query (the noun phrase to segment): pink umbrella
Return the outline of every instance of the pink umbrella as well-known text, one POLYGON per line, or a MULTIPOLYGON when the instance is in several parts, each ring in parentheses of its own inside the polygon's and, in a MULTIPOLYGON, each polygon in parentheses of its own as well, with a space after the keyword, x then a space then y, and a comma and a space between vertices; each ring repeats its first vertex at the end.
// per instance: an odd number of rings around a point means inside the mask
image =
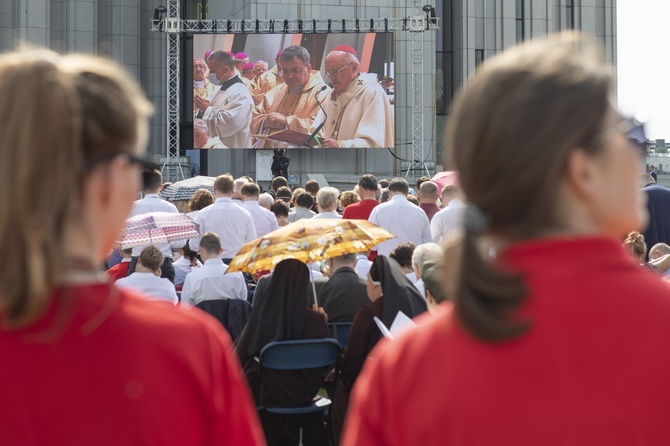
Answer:
POLYGON ((442 190, 445 186, 452 185, 459 185, 458 178, 458 171, 442 171, 444 172, 439 172, 435 174, 431 181, 437 184, 439 189, 438 194, 440 194, 442 190))
POLYGON ((157 243, 168 243, 179 240, 183 240, 199 236, 198 226, 190 217, 185 214, 162 212, 152 212, 135 216, 127 219, 123 230, 117 242, 117 246, 121 249, 125 249, 137 246, 153 245, 157 243))

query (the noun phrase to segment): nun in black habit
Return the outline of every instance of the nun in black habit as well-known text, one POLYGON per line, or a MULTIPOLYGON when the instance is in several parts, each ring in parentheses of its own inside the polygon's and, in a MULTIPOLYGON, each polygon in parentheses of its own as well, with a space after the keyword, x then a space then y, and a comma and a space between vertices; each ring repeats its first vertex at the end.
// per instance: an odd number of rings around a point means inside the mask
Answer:
MULTIPOLYGON (((259 363, 254 359, 265 345, 274 341, 321 338, 330 337, 324 315, 306 307, 310 278, 307 266, 298 260, 289 259, 278 263, 266 288, 254 298, 254 304, 249 320, 237 341, 235 347, 256 402, 266 407, 295 407, 309 405, 318 391, 326 372, 321 370, 290 371, 274 370, 264 370, 259 383, 259 363)), ((260 416, 264 431, 269 445, 293 444, 293 439, 298 438, 300 427, 303 427, 303 444, 323 444, 323 426, 317 414, 310 416, 287 416, 260 411, 260 416)))

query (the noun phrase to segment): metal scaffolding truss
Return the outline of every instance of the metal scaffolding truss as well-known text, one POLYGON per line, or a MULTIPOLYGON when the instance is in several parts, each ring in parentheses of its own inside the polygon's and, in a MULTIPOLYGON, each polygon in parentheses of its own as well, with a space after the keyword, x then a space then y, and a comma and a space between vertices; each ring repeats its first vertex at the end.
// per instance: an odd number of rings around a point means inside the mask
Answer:
MULTIPOLYGON (((298 33, 349 33, 366 32, 409 31, 412 23, 412 18, 408 18, 335 19, 318 20, 286 19, 262 19, 246 20, 242 19, 234 20, 219 19, 215 20, 172 20, 168 18, 161 20, 153 20, 151 30, 157 32, 212 33, 268 34, 283 33, 293 34, 298 33), (168 26, 164 26, 166 22, 170 22, 168 26)), ((430 28, 426 28, 425 16, 422 14, 414 19, 423 20, 423 29, 418 31, 437 30, 437 18, 431 20, 430 28)))
POLYGON ((180 74, 179 70, 180 52, 180 34, 178 30, 178 19, 180 11, 179 0, 168 0, 168 6, 167 11, 168 17, 163 23, 167 38, 167 151, 165 160, 162 167, 161 172, 165 180, 173 182, 185 179, 179 157, 180 127, 180 74))
POLYGON ((152 22, 151 31, 167 33, 167 155, 163 166, 164 176, 170 181, 183 179, 184 176, 179 159, 179 84, 180 34, 219 33, 259 34, 296 33, 347 33, 370 32, 405 31, 411 32, 411 46, 409 60, 412 66, 412 76, 411 80, 412 102, 411 120, 412 124, 412 155, 406 176, 412 171, 420 170, 430 176, 426 163, 427 156, 424 152, 423 61, 424 32, 438 29, 439 23, 437 18, 427 16, 423 8, 423 0, 413 0, 414 16, 402 18, 343 19, 312 20, 292 19, 275 20, 271 19, 239 20, 180 20, 179 15, 179 0, 168 0, 167 16, 152 22))
POLYGON ((412 69, 412 110, 411 114, 412 126, 412 155, 411 162, 406 172, 406 177, 414 170, 419 170, 423 173, 425 170, 426 176, 431 177, 425 162, 427 157, 424 152, 424 129, 423 86, 424 64, 423 60, 424 54, 423 50, 424 42, 424 31, 428 22, 426 17, 422 15, 423 0, 413 0, 413 7, 415 16, 411 18, 410 28, 411 34, 411 53, 410 53, 412 69))

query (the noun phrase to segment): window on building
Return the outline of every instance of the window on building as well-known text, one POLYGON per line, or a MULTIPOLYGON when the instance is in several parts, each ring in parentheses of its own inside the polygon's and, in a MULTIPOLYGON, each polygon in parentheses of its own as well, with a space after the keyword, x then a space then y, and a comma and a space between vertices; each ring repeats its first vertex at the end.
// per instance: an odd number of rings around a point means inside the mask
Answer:
POLYGON ((436 14, 440 19, 440 27, 437 33, 436 39, 436 113, 439 115, 447 115, 453 96, 453 74, 454 70, 453 57, 453 0, 442 0, 436 2, 436 14))
POLYGON ((566 19, 565 21, 566 25, 566 29, 573 29, 575 28, 574 17, 574 0, 566 0, 566 19))
POLYGON ((478 67, 484 60, 484 50, 482 49, 475 49, 475 66, 478 67))
POLYGON ((525 9, 524 0, 516 0, 516 13, 515 17, 516 27, 516 38, 517 42, 522 42, 525 38, 525 9))

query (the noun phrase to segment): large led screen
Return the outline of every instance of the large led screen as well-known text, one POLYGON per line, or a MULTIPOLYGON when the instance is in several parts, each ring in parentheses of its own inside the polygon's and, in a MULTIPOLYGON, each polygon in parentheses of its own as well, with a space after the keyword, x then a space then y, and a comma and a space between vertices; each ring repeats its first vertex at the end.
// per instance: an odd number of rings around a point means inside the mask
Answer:
POLYGON ((395 135, 394 124, 394 100, 395 96, 393 39, 391 33, 347 33, 343 34, 200 34, 193 37, 193 145, 196 149, 363 148, 393 148, 395 135))

